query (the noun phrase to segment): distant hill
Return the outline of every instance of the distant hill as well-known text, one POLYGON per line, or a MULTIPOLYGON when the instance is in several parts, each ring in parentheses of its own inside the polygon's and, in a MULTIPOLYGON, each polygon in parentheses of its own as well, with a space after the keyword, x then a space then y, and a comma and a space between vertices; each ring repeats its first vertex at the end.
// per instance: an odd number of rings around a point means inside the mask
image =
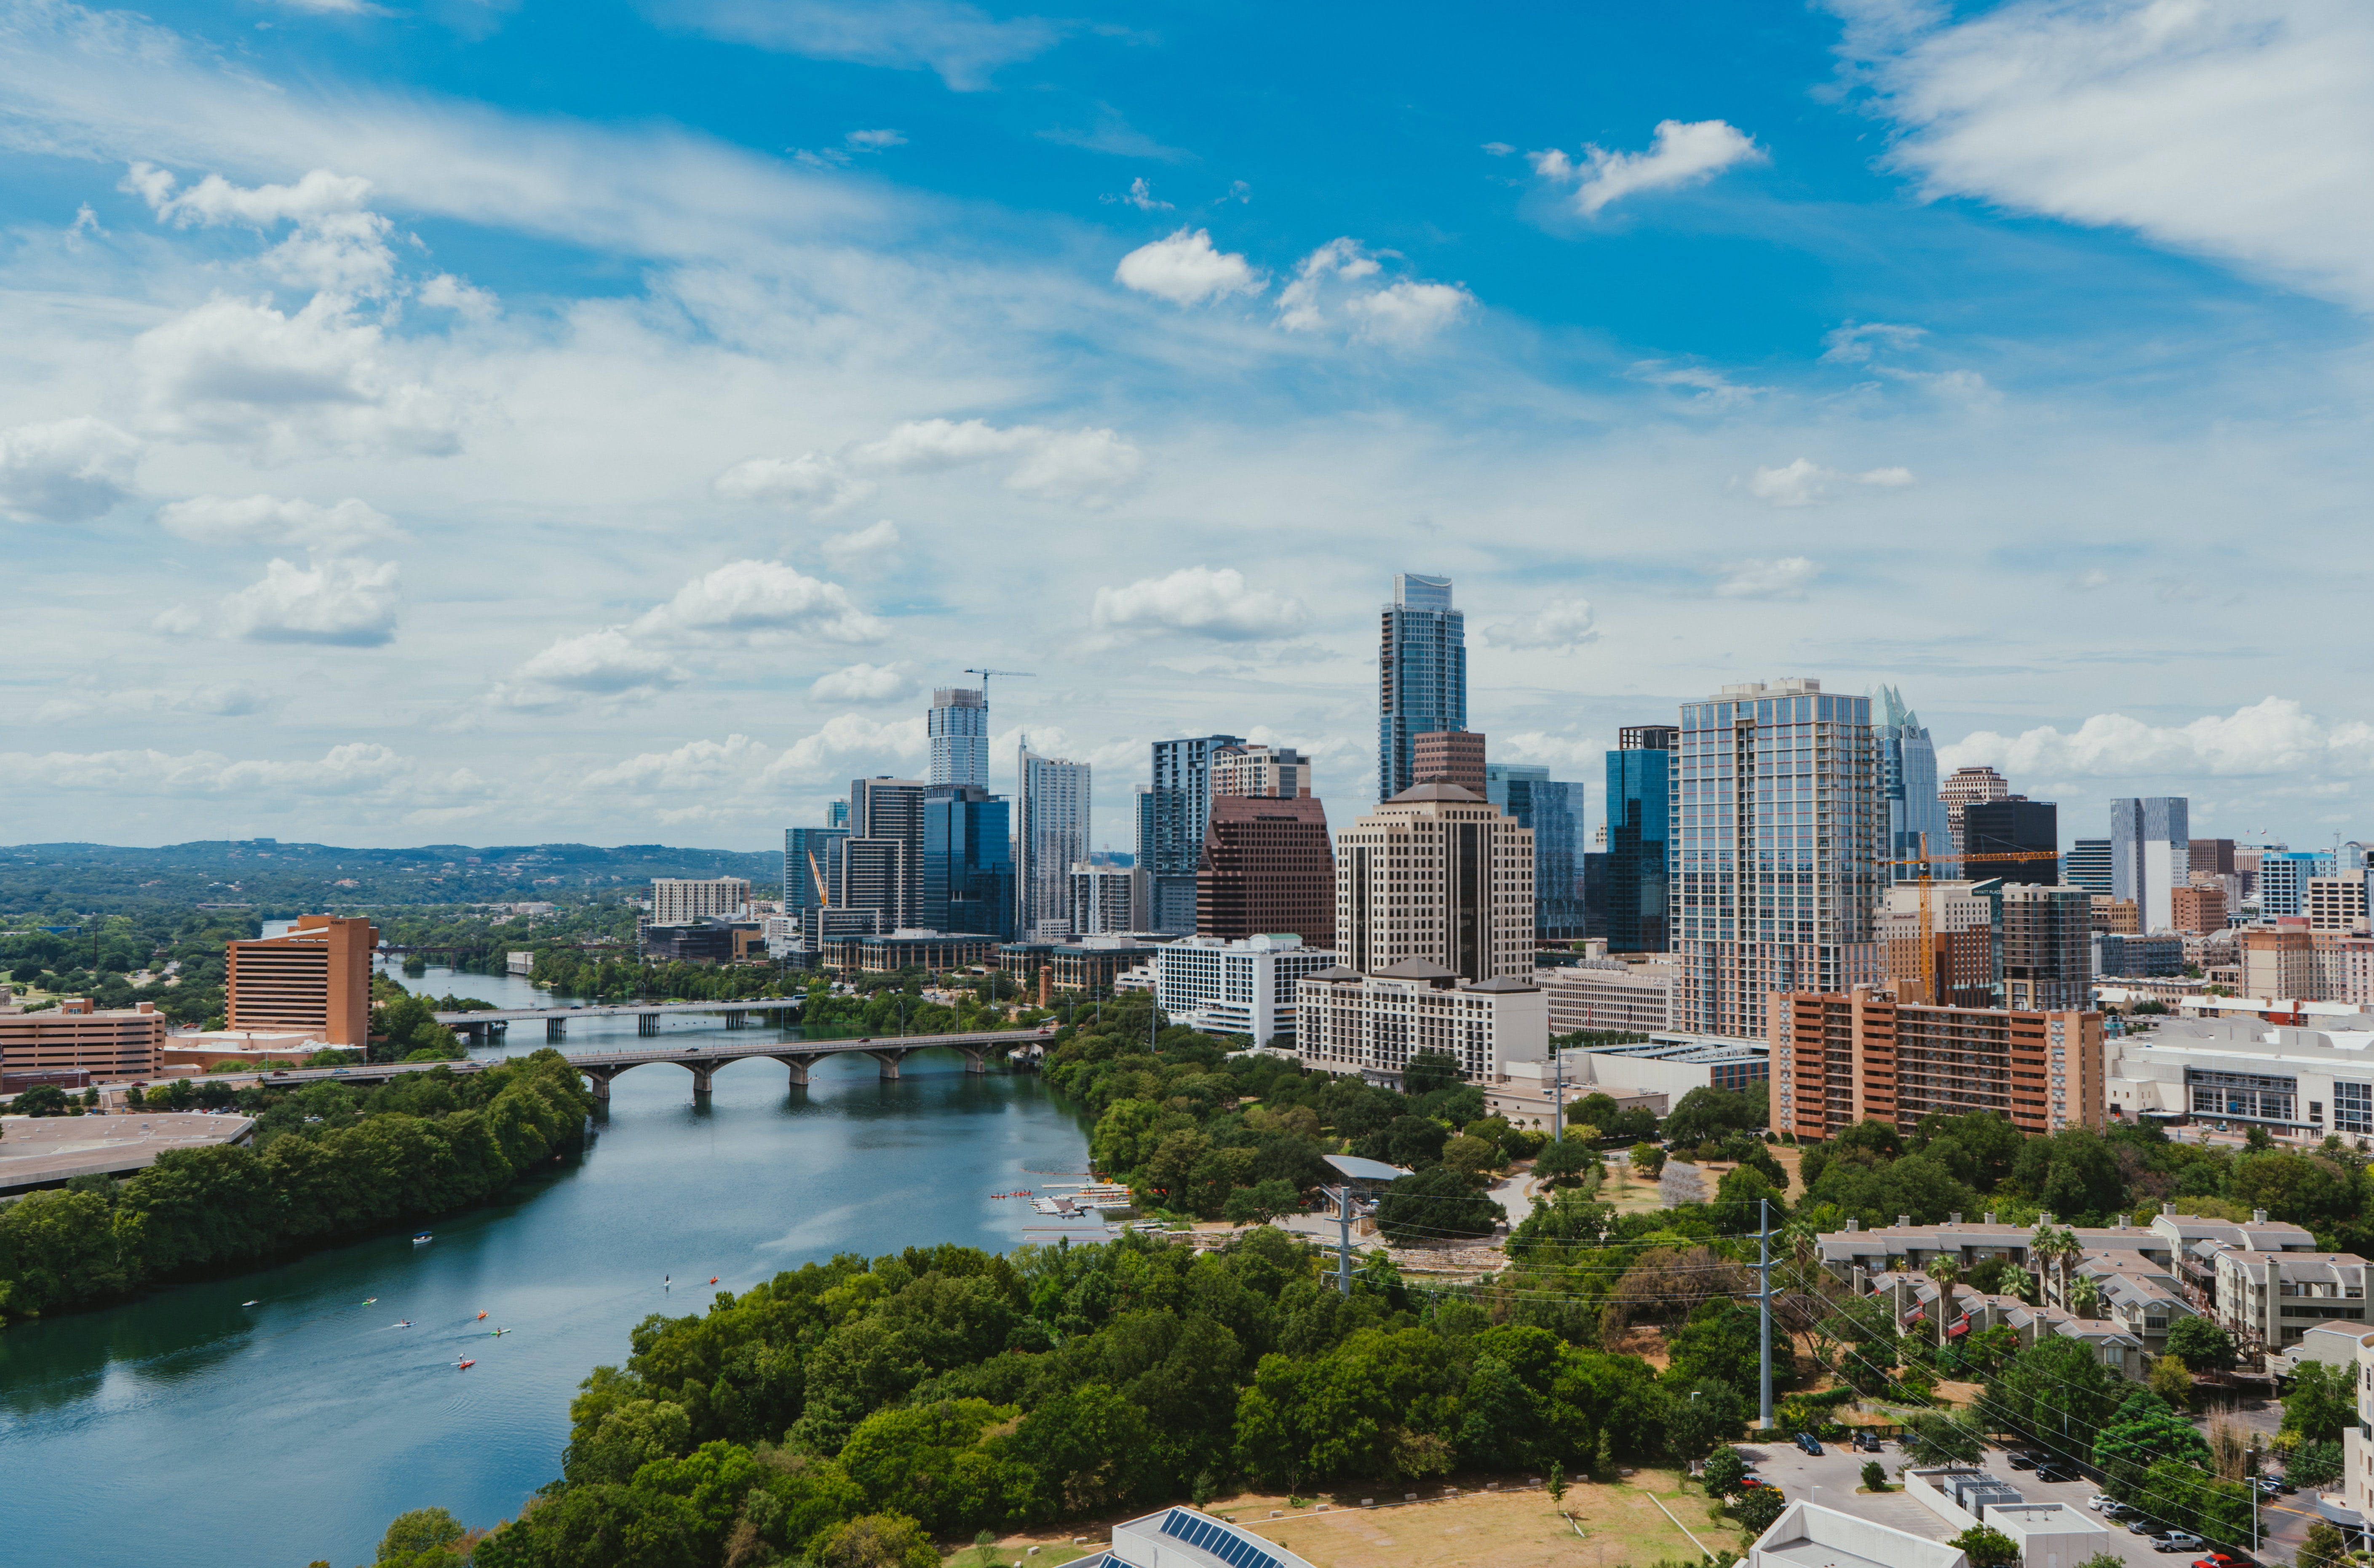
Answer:
POLYGON ((254 839, 195 842, 146 848, 73 843, 0 847, 0 916, 54 913, 111 914, 159 906, 245 905, 264 919, 331 908, 544 900, 572 902, 604 891, 624 892, 656 876, 742 876, 763 887, 781 883, 782 855, 644 845, 602 848, 577 844, 490 847, 432 845, 412 848, 369 849, 254 839))

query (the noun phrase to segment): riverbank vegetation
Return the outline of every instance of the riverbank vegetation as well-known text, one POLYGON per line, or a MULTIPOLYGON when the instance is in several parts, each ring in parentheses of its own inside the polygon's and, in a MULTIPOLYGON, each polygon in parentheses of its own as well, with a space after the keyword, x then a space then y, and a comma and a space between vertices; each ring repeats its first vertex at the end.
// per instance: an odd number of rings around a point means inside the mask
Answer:
POLYGON ((95 1305, 201 1268, 250 1263, 291 1249, 356 1236, 388 1223, 414 1222, 487 1201, 527 1173, 577 1150, 593 1100, 559 1053, 546 1049, 468 1075, 438 1069, 371 1089, 319 1082, 293 1091, 172 1082, 155 1101, 171 1109, 171 1091, 186 1089, 194 1103, 211 1092, 258 1119, 254 1145, 167 1151, 151 1167, 122 1181, 96 1176, 0 1203, 0 1316, 23 1317, 95 1305))

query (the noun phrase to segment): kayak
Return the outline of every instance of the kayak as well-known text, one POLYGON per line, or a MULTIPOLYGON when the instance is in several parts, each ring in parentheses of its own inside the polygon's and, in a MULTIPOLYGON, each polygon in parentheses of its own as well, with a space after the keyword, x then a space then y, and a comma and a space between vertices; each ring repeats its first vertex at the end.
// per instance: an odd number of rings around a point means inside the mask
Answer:
POLYGON ((481 1310, 476 1316, 476 1320, 482 1320, 488 1316, 488 1312, 481 1310))
POLYGON ((476 1364, 475 1359, 464 1358, 458 1361, 457 1365, 457 1370, 466 1370, 476 1364))

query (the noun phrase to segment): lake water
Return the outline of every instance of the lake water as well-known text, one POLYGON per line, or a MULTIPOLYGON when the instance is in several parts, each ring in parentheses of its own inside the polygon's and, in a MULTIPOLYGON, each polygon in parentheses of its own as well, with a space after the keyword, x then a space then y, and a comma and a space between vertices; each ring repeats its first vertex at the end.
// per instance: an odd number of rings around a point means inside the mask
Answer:
MULTIPOLYGON (((533 1489, 558 1475, 570 1394, 594 1364, 624 1361, 629 1329, 647 1314, 704 1311, 713 1294, 844 1250, 873 1254, 947 1241, 1005 1251, 1032 1237, 1028 1203, 990 1195, 1048 1183, 1027 1170, 1078 1171, 1086 1157, 1082 1126, 1029 1074, 968 1075, 954 1052, 910 1056, 897 1082, 882 1082, 871 1059, 827 1059, 796 1091, 780 1063, 748 1060, 719 1071, 709 1104, 695 1106, 689 1072, 661 1063, 622 1073, 587 1157, 521 1185, 508 1203, 436 1221, 433 1243, 415 1246, 407 1231, 323 1250, 274 1267, 156 1291, 127 1305, 0 1331, 0 1562, 100 1568, 241 1568, 367 1563, 394 1514, 435 1503, 478 1527, 512 1515, 533 1489)), ((432 970, 407 988, 522 1006, 552 1000, 519 978, 432 970)), ((565 1049, 616 1047, 636 1039, 633 1018, 573 1022, 565 1049)), ((669 1019, 667 1034, 723 1034, 722 1024, 669 1019)), ((541 1047, 540 1028, 517 1025, 517 1051, 541 1047)))

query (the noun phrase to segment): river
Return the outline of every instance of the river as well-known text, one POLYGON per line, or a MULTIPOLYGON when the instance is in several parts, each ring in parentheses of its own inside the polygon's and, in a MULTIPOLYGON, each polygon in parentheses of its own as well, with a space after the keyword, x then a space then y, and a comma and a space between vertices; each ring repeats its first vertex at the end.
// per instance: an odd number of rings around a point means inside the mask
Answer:
MULTIPOLYGON (((594 1364, 624 1361, 630 1328, 648 1314, 703 1311, 716 1291, 739 1290, 802 1262, 947 1241, 1004 1251, 1028 1240, 1028 1204, 991 1194, 1048 1184, 1027 1172, 1079 1170, 1086 1155, 1082 1126, 1029 1074, 968 1075, 954 1052, 910 1056, 897 1082, 882 1082, 871 1059, 827 1059, 798 1091, 777 1062, 747 1060, 720 1071, 709 1105, 694 1105, 689 1073, 662 1063, 622 1073, 587 1156, 523 1184, 506 1203, 436 1221, 432 1243, 415 1246, 408 1228, 221 1279, 162 1288, 118 1306, 0 1331, 0 1561, 96 1568, 297 1568, 370 1562, 387 1520, 410 1508, 440 1504, 474 1527, 514 1515, 529 1492, 558 1473, 570 1394, 594 1364)), ((525 1006, 550 1000, 520 978, 430 971, 407 988, 525 1006)), ((632 1042, 631 1019, 573 1021, 568 1049, 632 1042)), ((723 1033, 721 1024, 669 1019, 668 1034, 723 1033)), ((520 1052, 541 1045, 521 1025, 520 1052)))

